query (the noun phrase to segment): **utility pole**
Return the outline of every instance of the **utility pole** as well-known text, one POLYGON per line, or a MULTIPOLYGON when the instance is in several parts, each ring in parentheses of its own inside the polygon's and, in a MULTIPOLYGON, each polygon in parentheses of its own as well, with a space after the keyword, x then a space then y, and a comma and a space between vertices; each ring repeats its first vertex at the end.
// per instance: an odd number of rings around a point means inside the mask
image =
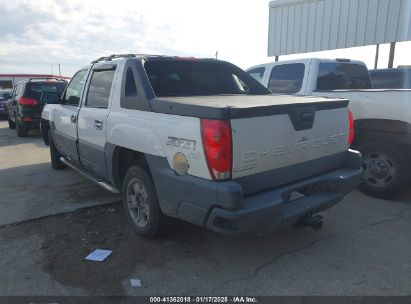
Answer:
POLYGON ((279 60, 279 56, 275 56, 275 62, 278 62, 279 60))
POLYGON ((218 49, 215 54, 215 59, 218 59, 218 49))
POLYGON ((58 64, 59 72, 59 76, 61 76, 61 66, 62 65, 58 64))
POLYGON ((390 44, 390 48, 389 59, 388 68, 393 68, 393 64, 395 51, 395 44, 397 43, 393 42, 390 44))
POLYGON ((377 69, 378 62, 379 56, 379 44, 377 44, 376 47, 376 51, 375 60, 374 69, 377 69))

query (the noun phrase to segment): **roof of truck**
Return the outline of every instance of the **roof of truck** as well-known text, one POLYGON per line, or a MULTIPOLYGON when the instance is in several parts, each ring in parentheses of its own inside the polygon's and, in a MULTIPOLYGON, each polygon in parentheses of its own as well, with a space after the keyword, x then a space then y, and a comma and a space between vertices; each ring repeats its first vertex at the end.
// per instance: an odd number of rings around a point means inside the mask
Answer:
POLYGON ((357 60, 348 59, 342 58, 337 58, 333 59, 327 58, 317 58, 311 57, 313 58, 305 58, 288 60, 280 61, 275 62, 275 61, 268 62, 257 65, 255 65, 246 69, 248 72, 248 70, 256 68, 265 66, 269 64, 284 64, 299 63, 303 63, 307 64, 312 61, 317 61, 323 63, 333 63, 337 62, 346 63, 356 64, 365 65, 365 63, 361 61, 357 60))
POLYGON ((116 60, 123 60, 133 58, 141 59, 156 60, 200 60, 215 61, 219 61, 219 60, 212 58, 201 58, 189 56, 176 56, 168 55, 148 54, 113 54, 108 56, 104 56, 92 61, 91 64, 94 64, 100 62, 104 62, 116 60))

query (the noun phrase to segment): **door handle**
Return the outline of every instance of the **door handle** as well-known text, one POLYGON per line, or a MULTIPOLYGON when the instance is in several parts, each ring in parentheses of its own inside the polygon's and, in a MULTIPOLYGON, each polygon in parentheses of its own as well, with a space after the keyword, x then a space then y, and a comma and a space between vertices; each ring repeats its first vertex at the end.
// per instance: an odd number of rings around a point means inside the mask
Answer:
POLYGON ((102 120, 95 120, 94 123, 94 127, 98 130, 102 130, 103 124, 102 120))
POLYGON ((73 114, 70 116, 70 120, 72 123, 76 123, 77 118, 75 114, 73 114))

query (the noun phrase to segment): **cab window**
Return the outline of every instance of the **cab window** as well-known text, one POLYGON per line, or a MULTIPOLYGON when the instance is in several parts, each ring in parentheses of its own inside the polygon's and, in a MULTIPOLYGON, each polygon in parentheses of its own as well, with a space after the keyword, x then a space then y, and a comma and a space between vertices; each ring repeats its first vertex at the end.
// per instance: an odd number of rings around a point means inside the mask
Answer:
POLYGON ((248 74, 261 83, 264 75, 265 69, 264 67, 259 67, 261 68, 255 68, 248 71, 247 72, 248 74))
POLYGON ((80 101, 81 95, 85 83, 86 73, 87 75, 87 70, 81 70, 74 75, 70 83, 69 83, 65 92, 62 99, 62 104, 73 105, 78 105, 80 101))
POLYGON ((272 70, 270 76, 268 88, 274 93, 280 93, 291 94, 299 92, 301 90, 304 77, 305 65, 301 63, 295 63, 291 64, 283 64, 275 66, 272 70))
POLYGON ((87 96, 86 107, 102 108, 107 108, 108 106, 110 93, 115 71, 113 70, 98 70, 94 71, 91 79, 89 88, 87 96))

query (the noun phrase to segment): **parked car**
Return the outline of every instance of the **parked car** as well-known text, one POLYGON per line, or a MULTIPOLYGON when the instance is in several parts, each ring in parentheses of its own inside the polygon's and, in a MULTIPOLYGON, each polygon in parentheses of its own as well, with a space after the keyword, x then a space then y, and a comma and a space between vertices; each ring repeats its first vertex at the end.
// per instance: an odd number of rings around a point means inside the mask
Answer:
POLYGON ((7 103, 6 106, 8 117, 9 129, 17 129, 17 133, 19 137, 26 137, 30 129, 39 128, 40 126, 41 113, 44 105, 40 100, 41 94, 45 92, 54 92, 61 95, 67 84, 66 80, 54 79, 41 79, 38 78, 34 79, 30 79, 22 81, 16 85, 11 98, 7 103))
POLYGON ((374 89, 411 89, 411 67, 405 67, 401 68, 381 69, 369 70, 372 83, 374 89))
POLYGON ((168 217, 179 218, 224 234, 259 233, 290 227, 299 224, 320 228, 321 220, 317 213, 332 206, 359 183, 361 174, 361 153, 349 149, 353 128, 347 100, 316 97, 276 96, 238 67, 226 62, 216 60, 157 56, 120 55, 100 58, 75 74, 61 98, 54 93, 44 93, 46 104, 41 117, 48 128, 52 168, 59 169, 69 166, 111 192, 120 192, 128 219, 137 233, 145 237, 152 237, 163 231, 168 217))
POLYGON ((269 88, 273 93, 288 94, 326 96, 334 98, 341 97, 349 100, 349 107, 353 113, 355 121, 355 139, 351 147, 359 150, 363 155, 363 163, 364 173, 360 187, 367 194, 378 197, 390 198, 399 194, 409 183, 410 177, 411 129, 411 119, 410 110, 411 90, 373 90, 368 70, 363 62, 346 59, 338 59, 334 60, 313 58, 298 60, 276 62, 258 65, 248 69, 248 73, 252 76, 259 74, 262 84, 269 88))
POLYGON ((12 91, 10 90, 6 90, 2 89, 1 91, 0 89, 0 116, 4 116, 7 115, 6 104, 7 100, 11 98, 11 95, 12 91))

